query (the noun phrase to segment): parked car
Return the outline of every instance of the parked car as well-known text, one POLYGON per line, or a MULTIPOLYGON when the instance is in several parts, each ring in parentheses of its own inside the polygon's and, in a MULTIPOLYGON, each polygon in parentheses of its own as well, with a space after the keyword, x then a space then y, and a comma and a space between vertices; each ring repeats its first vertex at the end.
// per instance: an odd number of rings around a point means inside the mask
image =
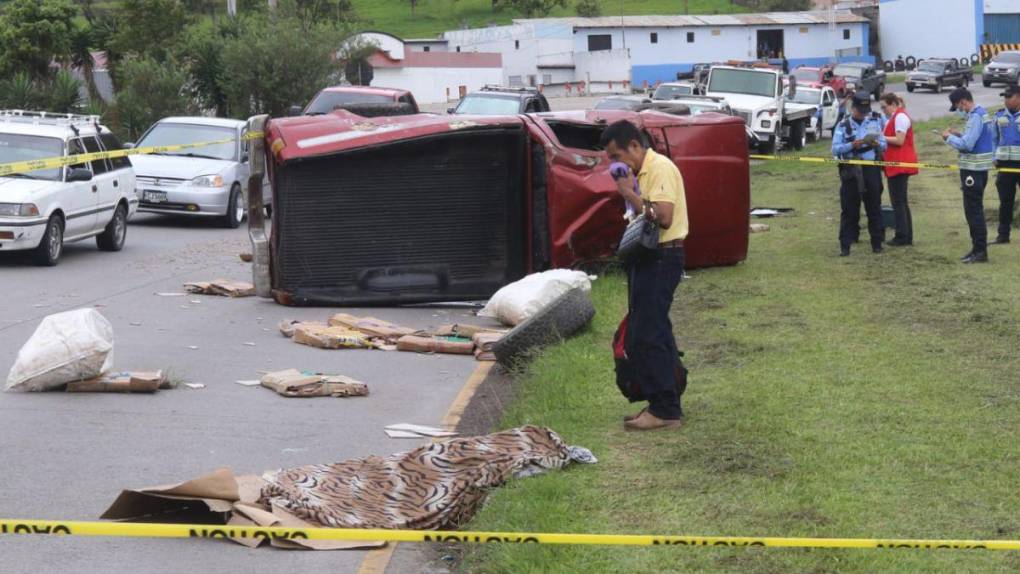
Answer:
POLYGON ((845 97, 846 92, 846 79, 840 76, 834 74, 833 67, 829 66, 815 67, 801 66, 794 69, 792 74, 796 79, 799 84, 818 84, 831 87, 839 98, 845 97))
MULTIPOLYGON (((61 258, 64 243, 95 237, 98 248, 105 251, 120 251, 125 243, 128 221, 138 206, 133 193, 135 177, 131 162, 126 156, 46 169, 28 169, 0 177, 0 252, 30 250, 36 263, 46 266, 56 265, 61 258)), ((63 157, 72 155, 124 149, 116 136, 98 122, 100 117, 0 110, 0 164, 63 157)))
POLYGON ((807 128, 807 136, 809 141, 814 141, 822 138, 826 131, 830 131, 835 128, 839 113, 839 99, 835 91, 832 87, 819 84, 809 84, 805 85, 799 85, 793 98, 793 103, 813 105, 817 108, 816 114, 810 119, 810 123, 807 128))
POLYGON ((671 100, 681 96, 698 95, 701 91, 697 85, 692 82, 667 82, 659 85, 652 94, 652 100, 671 100))
POLYGON ((997 54, 985 67, 982 78, 982 83, 984 87, 990 87, 993 83, 1018 84, 1020 81, 1020 52, 1016 51, 1008 51, 997 54))
POLYGON ((292 106, 289 116, 326 114, 338 109, 344 109, 365 117, 420 114, 419 107, 412 93, 406 90, 381 87, 357 86, 335 86, 325 88, 318 93, 304 109, 299 106, 292 106))
POLYGON ((522 113, 537 113, 550 111, 550 107, 544 95, 535 88, 512 88, 497 86, 486 86, 478 91, 467 94, 456 107, 447 109, 449 114, 462 115, 508 115, 522 113))
POLYGON ((865 63, 844 63, 836 65, 833 71, 834 75, 841 77, 845 80, 846 91, 852 93, 859 90, 863 90, 873 95, 876 100, 885 92, 886 75, 884 71, 878 69, 873 65, 865 63))
POLYGON ((619 110, 634 111, 655 110, 675 115, 689 115, 693 112, 689 107, 676 100, 664 101, 657 101, 645 96, 629 96, 619 95, 617 96, 608 96, 597 102, 593 109, 598 110, 619 110))
POLYGON ((907 75, 906 86, 908 92, 913 92, 918 88, 931 89, 937 93, 941 92, 944 86, 950 86, 967 87, 973 78, 973 72, 968 68, 961 68, 955 59, 929 59, 918 64, 916 68, 907 75))
POLYGON ((289 305, 359 305, 483 299, 527 273, 555 267, 572 267, 612 257, 624 227, 624 205, 609 171, 609 161, 599 142, 607 124, 626 118, 645 131, 653 148, 671 158, 683 172, 691 229, 685 244, 688 267, 736 264, 747 256, 749 215, 749 163, 743 123, 737 118, 708 113, 693 117, 649 112, 604 111, 475 116, 469 121, 423 114, 401 121, 399 129, 369 130, 364 124, 393 125, 383 118, 363 119, 337 114, 309 118, 252 119, 251 130, 265 130, 267 155, 278 205, 274 211, 272 235, 265 238, 260 214, 250 220, 258 292, 289 305))
MULTIPOLYGON (((249 174, 249 142, 245 139, 247 122, 241 120, 201 117, 171 117, 159 121, 149 128, 135 145, 139 147, 160 146, 226 140, 215 145, 191 148, 175 151, 133 156, 137 176, 135 185, 140 211, 163 214, 218 218, 225 227, 237 228, 247 215, 243 190, 249 174)), ((266 206, 272 204, 271 193, 267 183, 264 189, 266 206)))

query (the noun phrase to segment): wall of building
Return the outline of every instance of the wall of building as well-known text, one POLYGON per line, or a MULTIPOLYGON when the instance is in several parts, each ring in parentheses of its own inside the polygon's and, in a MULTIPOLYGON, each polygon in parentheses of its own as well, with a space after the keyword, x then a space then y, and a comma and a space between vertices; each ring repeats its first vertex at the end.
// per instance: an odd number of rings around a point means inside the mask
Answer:
POLYGON ((874 61, 868 55, 868 23, 838 24, 833 31, 826 25, 791 26, 659 28, 593 29, 578 29, 574 35, 575 62, 582 54, 593 54, 599 52, 588 52, 590 35, 610 35, 613 50, 626 50, 630 52, 631 80, 637 86, 675 80, 677 72, 688 72, 695 63, 757 59, 757 30, 782 30, 784 38, 784 53, 793 68, 798 65, 817 65, 837 61, 874 61), (688 33, 694 33, 693 42, 688 42, 688 33), (652 43, 651 36, 657 34, 657 43, 652 43), (844 29, 850 34, 848 39, 844 38, 844 29))
POLYGON ((477 52, 497 52, 503 55, 503 78, 498 83, 510 84, 510 77, 520 77, 523 84, 529 84, 529 77, 534 76, 535 84, 541 83, 541 76, 550 72, 540 70, 537 65, 571 64, 572 28, 564 23, 552 22, 529 22, 525 23, 476 29, 459 30, 444 32, 443 37, 448 41, 448 51, 477 52))
POLYGON ((983 8, 985 14, 1020 14, 1020 0, 983 0, 983 8))
POLYGON ((420 52, 444 52, 448 51, 448 46, 446 42, 441 40, 430 41, 416 40, 405 41, 405 49, 409 51, 420 52))
POLYGON ((502 80, 502 70, 498 68, 446 68, 404 67, 402 68, 376 68, 371 85, 405 89, 411 91, 420 104, 440 103, 459 99, 461 89, 468 92, 477 90, 487 84, 499 84, 502 80))
POLYGON ((993 0, 883 0, 880 4, 880 30, 883 59, 895 60, 897 56, 920 58, 946 57, 963 58, 979 52, 979 45, 983 43, 984 29, 984 3, 993 0))

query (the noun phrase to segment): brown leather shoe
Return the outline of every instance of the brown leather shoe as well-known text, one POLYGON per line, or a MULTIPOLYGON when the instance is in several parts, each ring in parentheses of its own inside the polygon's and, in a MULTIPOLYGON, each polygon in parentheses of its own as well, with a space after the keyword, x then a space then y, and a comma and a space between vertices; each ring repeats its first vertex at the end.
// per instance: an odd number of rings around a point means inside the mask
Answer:
POLYGON ((646 407, 637 413, 632 415, 628 415, 624 416, 624 422, 631 421, 636 419, 640 416, 646 412, 648 407, 646 407))
POLYGON ((666 420, 658 418, 648 411, 645 410, 632 420, 624 422, 624 428, 628 431, 642 431, 662 429, 679 428, 682 424, 682 420, 678 419, 674 420, 666 420))

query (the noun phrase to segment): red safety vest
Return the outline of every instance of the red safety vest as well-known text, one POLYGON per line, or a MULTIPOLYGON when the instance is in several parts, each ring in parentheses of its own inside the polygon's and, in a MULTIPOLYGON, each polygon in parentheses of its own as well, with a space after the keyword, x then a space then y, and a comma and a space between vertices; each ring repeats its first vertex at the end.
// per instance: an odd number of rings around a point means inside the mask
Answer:
MULTIPOLYGON (((904 145, 900 146, 888 145, 887 149, 884 156, 884 161, 893 162, 917 163, 917 157, 914 142, 913 122, 905 135, 904 145)), ((887 177, 893 177, 899 175, 916 175, 920 171, 916 168, 886 166, 884 169, 887 177)), ((890 119, 887 123, 884 134, 887 138, 895 136, 895 120, 899 114, 906 114, 901 108, 890 119)))

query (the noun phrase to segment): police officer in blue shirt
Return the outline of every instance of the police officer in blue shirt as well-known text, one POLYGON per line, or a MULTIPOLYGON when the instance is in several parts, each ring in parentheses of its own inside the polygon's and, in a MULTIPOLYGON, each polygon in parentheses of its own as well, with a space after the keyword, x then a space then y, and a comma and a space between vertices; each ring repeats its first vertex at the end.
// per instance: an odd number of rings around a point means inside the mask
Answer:
MULTIPOLYGON (((851 244, 858 240, 860 233, 860 208, 863 201, 868 221, 868 226, 873 252, 880 253, 885 239, 885 231, 881 215, 882 167, 839 164, 839 171, 841 182, 840 192, 841 212, 839 239, 841 256, 849 256, 851 244)), ((852 160, 880 160, 888 145, 883 134, 884 121, 881 115, 871 111, 871 95, 864 91, 858 91, 852 96, 850 114, 834 128, 832 152, 837 159, 852 160)))
POLYGON ((1001 95, 1005 100, 1005 108, 996 113, 994 134, 996 143, 995 156, 996 166, 1000 169, 1018 170, 1014 172, 998 172, 996 184, 1000 202, 998 233, 995 244, 1005 244, 1010 242, 1010 231, 1012 226, 1017 187, 1020 183, 1020 87, 1010 84, 1001 95))
POLYGON ((960 260, 965 263, 980 263, 988 261, 987 250, 987 226, 984 215, 983 197, 988 178, 988 172, 994 167, 995 143, 992 117, 985 109, 974 102, 972 94, 965 88, 959 87, 950 94, 951 111, 956 113, 961 119, 966 117, 967 123, 963 133, 953 129, 946 129, 942 135, 945 142, 959 151, 959 165, 965 215, 970 230, 972 250, 960 260))

